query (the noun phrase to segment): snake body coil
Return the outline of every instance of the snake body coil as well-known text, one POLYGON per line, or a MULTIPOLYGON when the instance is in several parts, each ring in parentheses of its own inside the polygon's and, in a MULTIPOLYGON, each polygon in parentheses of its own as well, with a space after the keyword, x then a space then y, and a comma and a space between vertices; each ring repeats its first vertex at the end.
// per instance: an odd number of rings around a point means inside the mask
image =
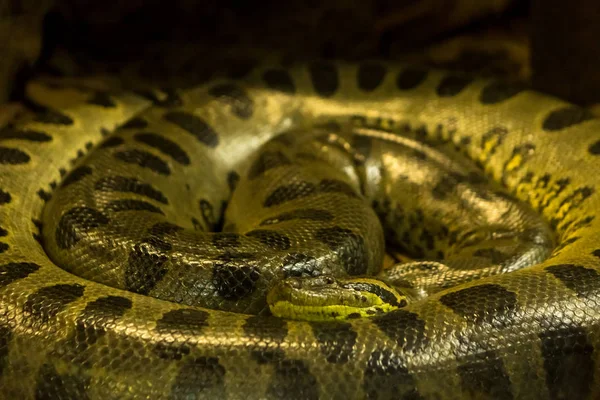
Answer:
POLYGON ((45 99, 52 110, 3 130, 0 137, 0 389, 3 398, 406 398, 597 398, 600 391, 595 365, 600 341, 598 306, 600 291, 597 173, 600 169, 600 125, 586 111, 551 97, 492 81, 479 81, 460 75, 374 62, 352 65, 316 62, 302 68, 263 67, 239 81, 214 81, 202 87, 149 100, 141 95, 74 90, 70 101, 58 100, 63 89, 45 88, 45 99), (352 277, 378 273, 383 251, 383 234, 376 212, 393 227, 392 236, 406 235, 409 253, 449 262, 437 281, 429 271, 406 271, 413 289, 426 282, 424 295, 397 310, 373 317, 324 322, 292 321, 267 315, 266 293, 283 278, 316 278, 322 273, 352 277), (395 198, 416 185, 422 182, 421 204, 410 206, 395 198), (476 162, 494 182, 490 186, 476 169, 461 163, 460 154, 476 162), (427 167, 438 163, 454 173, 446 179, 427 167), (204 233, 223 224, 218 215, 228 201, 222 233, 204 233), (378 133, 363 126, 383 128, 392 133, 378 133), (438 226, 429 221, 434 215, 442 218, 438 226), (482 269, 478 257, 494 267, 482 269))

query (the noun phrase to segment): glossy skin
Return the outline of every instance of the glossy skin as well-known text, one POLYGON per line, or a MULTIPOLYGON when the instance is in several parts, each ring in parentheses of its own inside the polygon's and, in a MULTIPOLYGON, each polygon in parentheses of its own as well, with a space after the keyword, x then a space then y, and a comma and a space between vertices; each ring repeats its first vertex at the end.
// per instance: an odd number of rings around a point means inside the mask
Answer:
MULTIPOLYGON (((344 65, 317 63, 285 70, 277 66, 258 69, 242 82, 216 82, 171 97, 171 101, 150 109, 148 100, 126 93, 108 97, 90 90, 59 111, 23 123, 4 135, 0 146, 0 219, 2 227, 0 262, 0 306, 4 314, 0 331, 1 390, 3 397, 35 398, 36 393, 79 398, 291 398, 570 398, 596 398, 600 391, 595 366, 599 341, 598 220, 598 123, 583 110, 544 95, 446 73, 385 64, 344 65), (555 233, 557 248, 543 261, 546 228, 536 220, 528 221, 540 234, 526 235, 516 245, 534 249, 532 258, 518 269, 487 271, 487 277, 448 287, 382 316, 338 322, 289 321, 265 315, 250 316, 239 312, 266 310, 263 295, 286 269, 308 271, 309 258, 298 256, 296 239, 262 233, 217 238, 229 253, 215 245, 213 257, 222 263, 209 266, 212 295, 190 296, 173 299, 167 283, 186 285, 171 275, 173 260, 195 261, 179 254, 187 231, 194 230, 193 216, 202 231, 217 223, 199 196, 213 206, 212 215, 218 215, 218 204, 228 197, 234 170, 241 178, 228 207, 226 231, 247 233, 266 220, 300 208, 319 206, 334 214, 333 223, 314 219, 316 229, 333 228, 317 243, 311 235, 302 249, 323 248, 321 271, 351 274, 348 267, 367 266, 358 272, 377 273, 383 249, 382 231, 375 214, 364 199, 382 198, 367 187, 354 193, 322 180, 335 178, 357 186, 348 170, 326 170, 309 161, 304 165, 317 173, 312 196, 273 195, 283 182, 293 182, 284 169, 258 167, 260 180, 248 183, 254 153, 281 131, 306 128, 329 120, 348 121, 350 115, 395 132, 412 131, 425 142, 454 148, 482 165, 488 177, 505 186, 510 194, 541 214, 555 233), (88 142, 100 146, 90 152, 91 167, 61 178, 61 172, 82 166, 71 161, 88 142), (111 175, 133 175, 156 190, 137 185, 97 182, 111 175), (363 243, 360 262, 349 263, 347 248, 335 246, 341 236, 348 243, 363 243), (122 222, 135 240, 115 245, 115 253, 105 251, 122 222), (187 165, 183 154, 141 131, 170 139, 190 157, 187 165), (101 134, 127 121, 121 141, 101 134), (74 275, 55 265, 39 243, 40 236, 53 260, 62 257, 74 275), (121 270, 112 267, 121 249, 127 249, 127 265, 121 270), (204 178, 185 196, 187 178, 200 172, 204 178), (141 266, 141 278, 132 281, 125 272, 133 265, 141 266), (290 209, 264 210, 270 195, 271 205, 289 202, 290 209), (188 304, 196 300, 229 311, 218 311, 188 304), (76 210, 60 225, 66 211, 95 204, 94 210, 76 210), (86 192, 101 193, 95 200, 70 196, 86 192), (140 203, 112 203, 124 199, 143 200, 161 212, 140 203), (51 199, 50 192, 62 180, 62 186, 51 199), (184 230, 164 224, 164 217, 184 230), (137 290, 138 295, 108 285, 137 290), (103 279, 106 285, 79 277, 103 279), (104 163, 114 169, 95 169, 104 163), (161 293, 170 301, 155 299, 161 293)), ((517 233, 525 218, 507 222, 517 233)), ((330 150, 330 164, 346 165, 330 150)), ((298 229, 306 218, 284 223, 298 229)), ((383 152, 382 162, 391 162, 392 153, 383 152)), ((262 229, 275 230, 269 221, 262 229)))

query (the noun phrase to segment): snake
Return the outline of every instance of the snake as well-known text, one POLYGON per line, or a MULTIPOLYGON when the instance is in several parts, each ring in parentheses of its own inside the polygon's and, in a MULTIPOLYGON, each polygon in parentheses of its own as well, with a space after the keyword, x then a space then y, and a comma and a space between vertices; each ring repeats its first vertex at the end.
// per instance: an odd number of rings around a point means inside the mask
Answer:
POLYGON ((599 206, 600 124, 587 110, 520 85, 418 66, 372 60, 358 63, 319 61, 302 64, 258 66, 239 79, 219 78, 187 90, 106 90, 90 85, 69 86, 40 82, 30 87, 40 112, 7 125, 0 133, 0 389, 1 398, 120 399, 274 398, 297 399, 568 399, 597 398, 600 394, 596 349, 600 347, 599 206), (387 239, 401 245, 411 260, 382 270, 381 265, 387 239))

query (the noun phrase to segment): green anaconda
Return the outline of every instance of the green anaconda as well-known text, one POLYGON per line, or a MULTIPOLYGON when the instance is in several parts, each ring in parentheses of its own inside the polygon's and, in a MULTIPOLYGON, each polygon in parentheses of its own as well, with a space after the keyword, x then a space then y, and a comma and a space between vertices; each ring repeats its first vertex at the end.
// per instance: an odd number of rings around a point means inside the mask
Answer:
POLYGON ((243 80, 218 80, 190 90, 135 94, 46 87, 43 98, 47 111, 5 128, 0 135, 0 390, 3 398, 235 398, 375 398, 412 399, 497 398, 501 399, 596 398, 600 393, 596 348, 600 348, 600 300, 598 198, 596 174, 600 169, 600 124, 583 109, 545 95, 490 80, 476 80, 463 75, 370 61, 356 65, 315 62, 305 66, 256 68, 243 80), (407 300, 388 296, 384 286, 373 285, 380 299, 397 303, 397 309, 377 315, 318 322, 287 319, 269 315, 266 293, 285 277, 291 289, 302 289, 303 282, 317 282, 325 293, 329 284, 358 288, 372 285, 362 276, 378 274, 386 236, 404 245, 410 255, 434 261, 413 264, 405 271, 393 268, 388 277, 414 291, 407 300))

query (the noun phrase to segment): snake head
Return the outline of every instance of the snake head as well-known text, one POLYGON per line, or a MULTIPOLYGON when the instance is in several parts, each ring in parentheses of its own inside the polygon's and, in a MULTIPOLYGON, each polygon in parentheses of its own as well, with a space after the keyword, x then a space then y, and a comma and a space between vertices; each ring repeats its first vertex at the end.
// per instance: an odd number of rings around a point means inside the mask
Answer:
POLYGON ((357 278, 345 279, 337 278, 331 275, 321 275, 316 277, 297 277, 285 279, 274 287, 267 295, 267 301, 273 315, 287 319, 317 321, 344 320, 356 318, 377 316, 404 307, 407 303, 407 297, 399 293, 393 288, 379 280, 367 278, 357 278))

